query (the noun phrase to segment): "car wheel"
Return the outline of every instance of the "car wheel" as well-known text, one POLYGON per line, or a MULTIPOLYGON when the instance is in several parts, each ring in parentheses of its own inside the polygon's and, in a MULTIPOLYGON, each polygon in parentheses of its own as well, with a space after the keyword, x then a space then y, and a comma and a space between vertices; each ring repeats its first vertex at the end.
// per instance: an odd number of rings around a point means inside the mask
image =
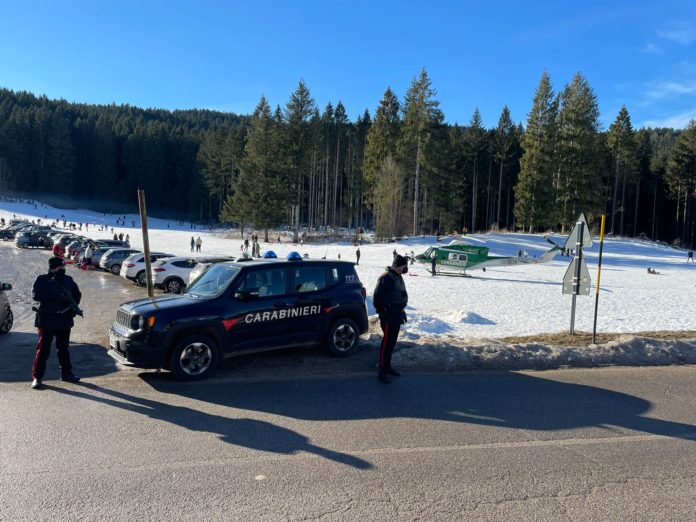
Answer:
POLYGON ((119 275, 121 269, 121 265, 119 264, 115 264, 110 267, 110 269, 111 273, 115 275, 119 275))
POLYGON ((10 330, 13 324, 13 314, 10 308, 8 307, 5 319, 0 325, 0 335, 7 334, 10 330))
POLYGON ((327 340, 328 348, 334 355, 341 356, 345 356, 349 354, 357 344, 359 339, 359 331, 355 322, 347 318, 342 318, 335 321, 329 330, 327 340))
POLYGON ((179 294, 183 293, 185 287, 184 283, 181 279, 177 278, 172 278, 165 282, 165 291, 172 293, 179 294))
POLYGON ((144 271, 140 271, 136 276, 136 281, 139 286, 143 286, 143 287, 147 285, 147 281, 146 272, 144 271))
POLYGON ((186 337, 179 341, 172 352, 170 359, 170 367, 177 379, 185 381, 201 380, 207 378, 214 373, 219 360, 219 349, 217 345, 211 338, 201 335, 192 335, 186 337))

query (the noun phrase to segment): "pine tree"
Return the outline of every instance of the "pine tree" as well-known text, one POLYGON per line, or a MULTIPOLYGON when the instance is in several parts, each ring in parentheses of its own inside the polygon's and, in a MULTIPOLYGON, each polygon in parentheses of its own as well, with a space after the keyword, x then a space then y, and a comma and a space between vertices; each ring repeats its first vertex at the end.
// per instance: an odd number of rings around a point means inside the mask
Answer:
POLYGON ((498 164, 499 174, 498 186, 496 220, 495 219, 496 228, 500 228, 501 210, 501 201, 503 189, 503 177, 506 170, 513 161, 515 151, 516 131, 515 126, 511 118, 509 108, 505 105, 501 113, 495 133, 495 158, 498 164))
POLYGON ((264 229, 268 241, 268 228, 280 225, 286 216, 287 206, 291 200, 291 195, 285 174, 285 166, 283 158, 278 155, 279 139, 279 130, 266 99, 262 97, 255 110, 248 133, 243 159, 240 164, 240 172, 236 187, 235 193, 226 200, 220 217, 224 221, 235 221, 243 225, 252 221, 257 227, 264 229))
POLYGON ((295 194, 295 204, 292 217, 292 222, 296 241, 298 237, 299 227, 303 217, 305 184, 311 169, 311 148, 312 131, 310 120, 316 109, 316 105, 305 82, 301 79, 297 88, 291 95, 285 109, 285 118, 286 124, 285 129, 292 174, 293 190, 295 194))
MULTIPOLYGON (((676 141, 669 154, 667 164, 666 181, 672 192, 677 195, 677 199, 683 196, 682 214, 681 218, 682 228, 680 232, 682 243, 693 247, 693 235, 689 233, 689 225, 693 211, 693 196, 696 185, 696 120, 692 119, 676 141)), ((678 212, 677 218, 681 217, 678 212)))
POLYGON ((520 173, 515 189, 515 201, 514 214, 517 225, 531 232, 539 226, 547 226, 553 224, 553 192, 552 188, 557 132, 556 124, 558 107, 548 73, 544 71, 535 92, 532 108, 527 119, 527 125, 521 144, 523 152, 520 162, 520 173))
POLYGON ((405 179, 405 174, 402 167, 393 159, 389 154, 382 163, 382 166, 377 176, 376 195, 377 200, 375 205, 381 210, 376 217, 375 227, 378 238, 392 238, 401 235, 401 224, 400 220, 403 197, 403 191, 394 188, 403 186, 405 179))
POLYGON ((469 172, 471 172, 471 216, 470 231, 475 232, 478 226, 477 220, 479 209, 478 205, 479 187, 479 176, 480 166, 486 145, 486 132, 483 126, 482 118, 479 109, 476 108, 467 127, 464 132, 464 140, 468 158, 469 168, 469 172))
POLYGON ((435 170, 433 149, 431 139, 435 127, 440 125, 444 118, 439 108, 439 101, 435 100, 436 92, 432 87, 432 83, 424 67, 419 76, 413 79, 411 84, 405 95, 403 123, 398 144, 398 150, 404 166, 409 171, 409 188, 412 188, 412 203, 413 209, 412 234, 416 235, 420 230, 421 221, 420 210, 422 205, 420 188, 421 184, 421 169, 427 179, 435 170))
POLYGON ((624 230, 626 183, 633 184, 638 181, 637 159, 637 145, 629 114, 625 106, 622 106, 614 122, 610 127, 607 137, 607 145, 610 152, 613 166, 614 176, 610 233, 615 234, 615 222, 617 210, 616 206, 619 189, 619 182, 621 182, 621 205, 619 209, 621 216, 619 231, 622 235, 624 230))
MULTIPOLYGON (((365 149, 365 158, 363 168, 363 173, 365 185, 365 193, 367 204, 372 207, 376 224, 386 210, 379 207, 379 195, 378 191, 379 177, 383 164, 387 157, 392 157, 392 162, 396 156, 397 141, 399 136, 401 123, 399 115, 400 107, 398 99, 391 89, 387 88, 376 112, 374 120, 367 133, 365 149)), ((403 186, 390 188, 393 190, 403 191, 403 186)))
MULTIPOLYGON (((365 154, 364 177, 368 189, 372 189, 376 184, 381 166, 387 156, 396 154, 396 146, 400 130, 400 104, 396 96, 391 89, 387 88, 376 111, 374 120, 368 132, 365 154)), ((368 195, 371 201, 372 194, 368 195)))
POLYGON ((556 202, 557 215, 563 231, 574 222, 578 215, 583 212, 590 217, 603 209, 601 176, 602 164, 598 131, 599 127, 599 111, 595 95, 586 79, 578 72, 562 92, 559 120, 558 156, 559 160, 558 191, 556 202))

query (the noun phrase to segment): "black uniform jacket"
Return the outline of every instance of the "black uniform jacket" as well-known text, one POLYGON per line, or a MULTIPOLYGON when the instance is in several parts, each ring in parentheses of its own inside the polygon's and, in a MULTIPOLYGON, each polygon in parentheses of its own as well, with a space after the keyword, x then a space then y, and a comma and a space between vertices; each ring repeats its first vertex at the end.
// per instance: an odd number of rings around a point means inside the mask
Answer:
POLYGON ((39 328, 63 330, 72 328, 74 324, 73 319, 74 315, 69 298, 61 294, 60 287, 72 296, 76 304, 80 304, 81 294, 77 285, 70 276, 54 277, 54 273, 50 273, 38 276, 33 285, 33 300, 40 302, 39 311, 36 316, 35 326, 39 328))
POLYGON ((401 316, 408 303, 408 296, 402 276, 394 271, 392 267, 388 267, 386 272, 382 274, 378 280, 373 296, 373 301, 375 308, 380 315, 396 315, 401 316))

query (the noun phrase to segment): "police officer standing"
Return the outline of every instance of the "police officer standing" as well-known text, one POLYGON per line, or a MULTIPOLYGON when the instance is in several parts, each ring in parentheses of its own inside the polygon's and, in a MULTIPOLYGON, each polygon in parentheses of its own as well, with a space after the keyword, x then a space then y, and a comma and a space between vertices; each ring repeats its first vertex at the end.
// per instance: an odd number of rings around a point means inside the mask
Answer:
POLYGON ((379 277, 373 296, 374 305, 379 315, 380 325, 383 331, 383 338, 380 348, 379 371, 378 377, 379 381, 385 384, 389 383, 389 376, 397 376, 401 374, 391 366, 392 352, 397 340, 401 325, 406 322, 405 308, 408 302, 408 296, 402 275, 408 271, 408 258, 396 254, 391 266, 379 277))
POLYGON ((66 275, 63 260, 58 257, 50 257, 49 262, 49 273, 38 276, 33 285, 33 299, 40 303, 36 316, 35 325, 38 329, 39 337, 37 349, 33 365, 32 374, 33 379, 32 389, 42 389, 42 380, 53 339, 56 338, 56 348, 61 371, 61 380, 72 383, 76 383, 80 381, 72 372, 69 350, 70 330, 74 325, 73 318, 76 314, 76 308, 82 298, 78 287, 71 277, 66 275))

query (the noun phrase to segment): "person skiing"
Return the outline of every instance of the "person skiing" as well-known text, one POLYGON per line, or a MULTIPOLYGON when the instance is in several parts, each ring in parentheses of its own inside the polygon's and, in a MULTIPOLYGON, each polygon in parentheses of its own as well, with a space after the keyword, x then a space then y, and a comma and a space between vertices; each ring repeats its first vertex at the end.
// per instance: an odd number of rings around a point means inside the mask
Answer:
POLYGON ((380 325, 383 332, 383 337, 380 349, 378 380, 385 385, 389 383, 389 376, 399 377, 400 373, 393 368, 391 364, 393 349, 396 343, 401 325, 407 321, 405 311, 408 301, 408 296, 402 274, 408 273, 408 259, 398 254, 394 259, 392 264, 379 278, 373 294, 373 303, 379 315, 380 325))
POLYGON ((356 250, 356 264, 359 265, 360 258, 361 254, 359 246, 356 250))
POLYGON ((687 264, 690 260, 690 262, 694 263, 693 251, 691 250, 689 250, 687 256, 687 264))
POLYGON ((194 237, 192 235, 190 242, 191 253, 192 251, 193 253, 196 245, 196 241, 194 237))

